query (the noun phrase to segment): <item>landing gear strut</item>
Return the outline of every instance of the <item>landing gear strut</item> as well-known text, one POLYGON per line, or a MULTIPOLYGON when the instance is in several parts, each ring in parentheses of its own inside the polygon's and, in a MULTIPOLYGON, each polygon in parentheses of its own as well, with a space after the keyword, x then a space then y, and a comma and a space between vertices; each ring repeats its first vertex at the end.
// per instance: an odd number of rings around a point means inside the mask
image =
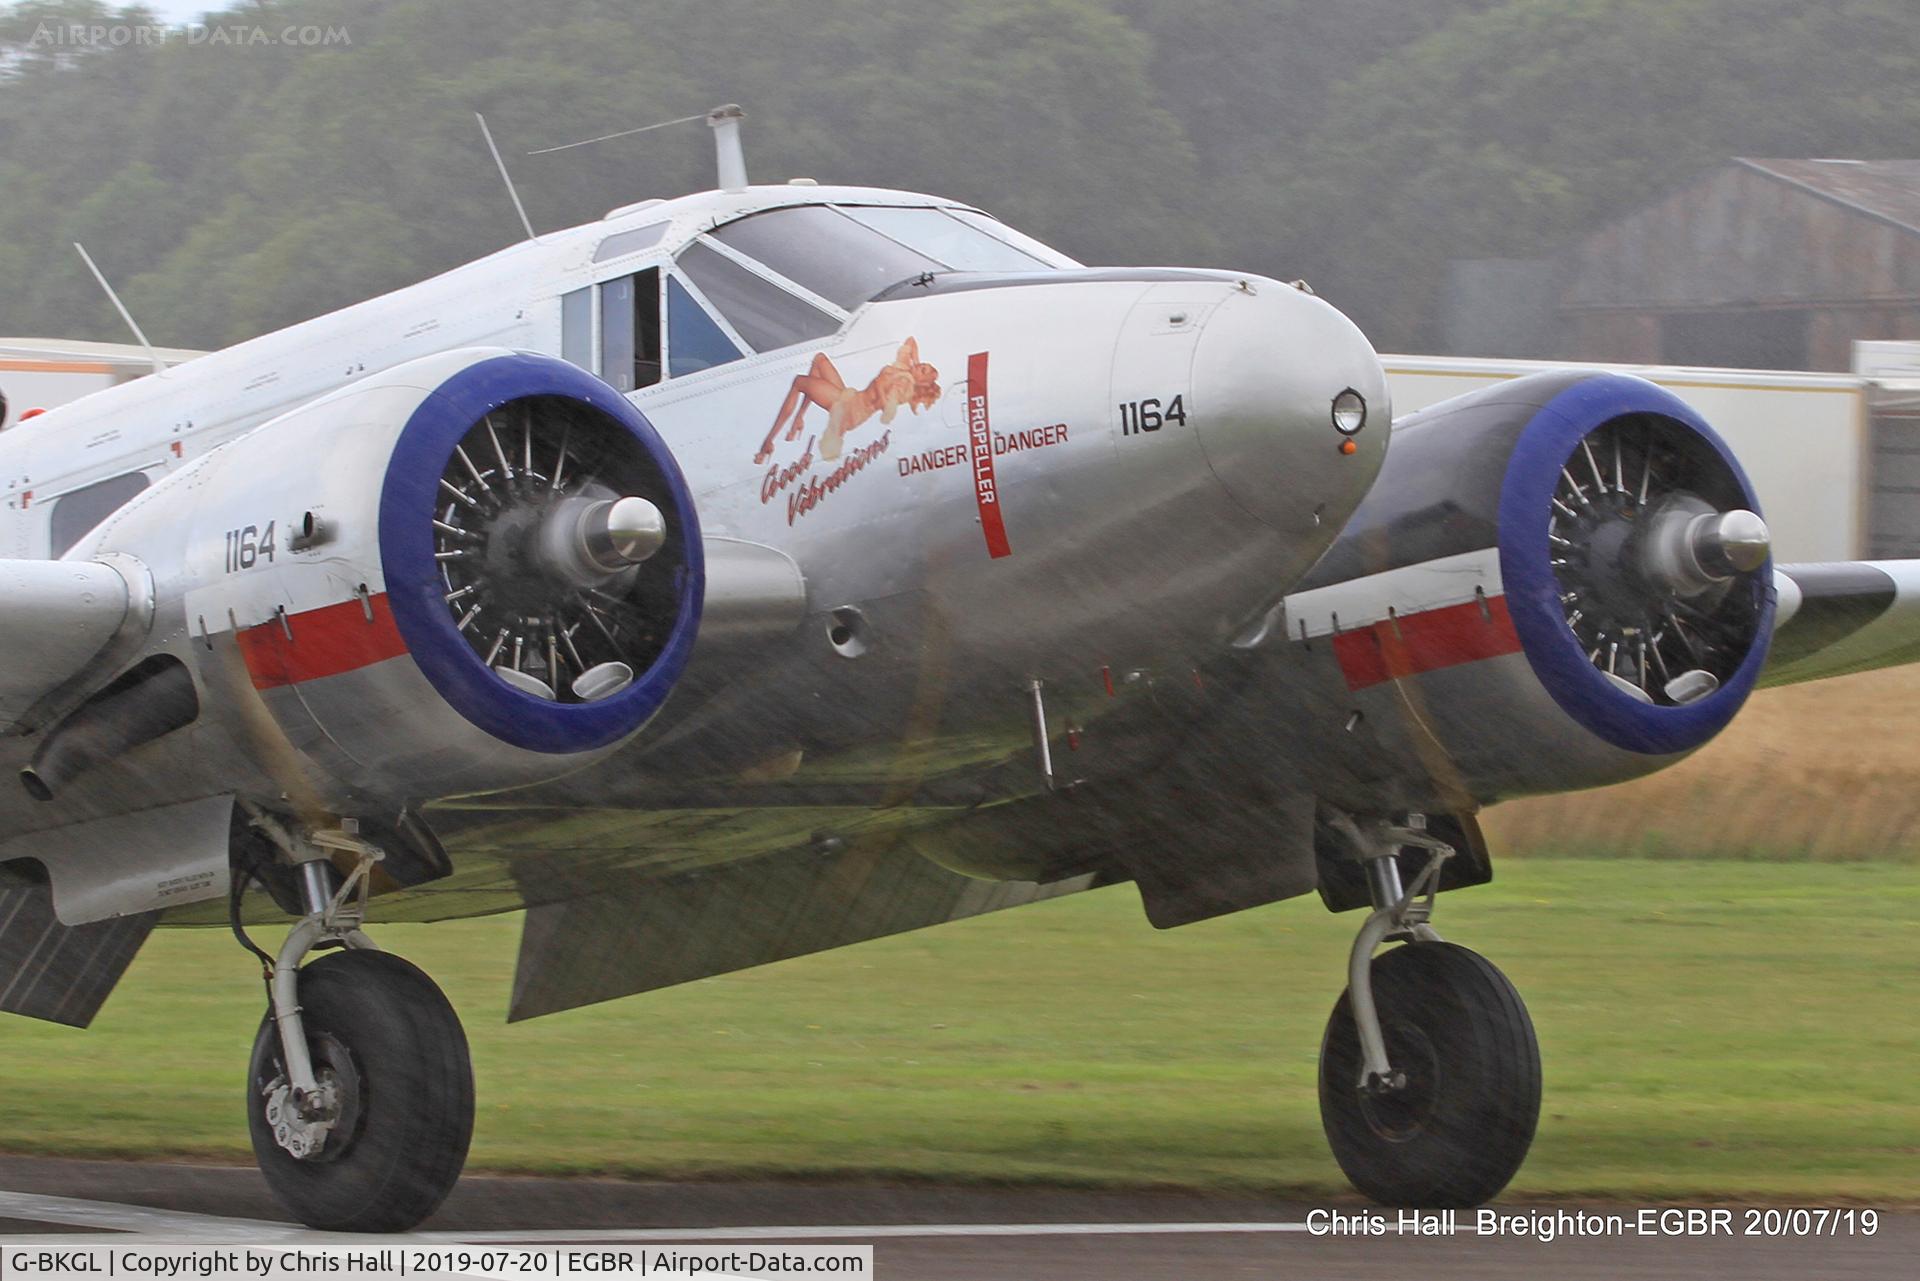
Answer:
POLYGON ((1531 1020, 1515 988, 1490 962, 1466 948, 1441 941, 1429 923, 1442 865, 1452 849, 1412 824, 1377 827, 1366 833, 1366 866, 1375 909, 1361 927, 1350 956, 1349 986, 1330 1016, 1321 1051, 1319 1089, 1323 1126, 1337 1162, 1357 1190, 1389 1206, 1460 1207, 1483 1203, 1507 1185, 1525 1158, 1537 1124, 1541 1086, 1540 1059, 1531 1020), (1430 859, 1411 885, 1403 888, 1395 855, 1404 847, 1427 850, 1430 859), (1404 939, 1404 945, 1374 958, 1379 943, 1404 939))
POLYGON ((414 965, 376 949, 363 932, 368 875, 381 853, 349 831, 315 833, 310 841, 291 837, 276 825, 267 830, 297 864, 305 913, 267 969, 270 1005, 256 1036, 248 1072, 247 1111, 253 1149, 272 1193, 294 1217, 314 1228, 359 1232, 405 1231, 434 1212, 456 1182, 466 1157, 474 1120, 474 1091, 467 1044, 456 1014, 436 985, 414 965), (357 856, 356 868, 341 884, 328 856, 339 849, 357 856), (303 966, 307 954, 319 948, 339 948, 303 966))

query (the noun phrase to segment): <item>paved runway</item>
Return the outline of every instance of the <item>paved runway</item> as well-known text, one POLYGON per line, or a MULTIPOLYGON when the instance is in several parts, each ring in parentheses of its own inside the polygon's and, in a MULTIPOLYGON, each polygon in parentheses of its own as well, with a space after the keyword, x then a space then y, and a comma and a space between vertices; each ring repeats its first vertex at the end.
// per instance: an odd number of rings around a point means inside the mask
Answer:
MULTIPOLYGON (((1314 1205, 1263 1198, 867 1184, 727 1183, 683 1184, 469 1177, 418 1235, 444 1242, 720 1242, 873 1244, 880 1281, 978 1281, 1097 1278, 1106 1281, 1290 1276, 1376 1279, 1383 1274, 1439 1278, 1652 1278, 1710 1276, 1747 1279, 1912 1277, 1920 1251, 1920 1213, 1882 1212, 1876 1235, 1814 1238, 1621 1236, 1566 1236, 1553 1241, 1476 1234, 1469 1214, 1452 1237, 1317 1235, 1308 1229, 1330 1209, 1349 1216, 1368 1208, 1358 1203, 1314 1205)), ((310 1239, 306 1231, 284 1221, 253 1169, 0 1157, 0 1246, 47 1234, 126 1234, 232 1244, 310 1239)), ((1634 1217, 1641 1206, 1509 1206, 1504 1214, 1540 1214, 1562 1209, 1634 1217)))

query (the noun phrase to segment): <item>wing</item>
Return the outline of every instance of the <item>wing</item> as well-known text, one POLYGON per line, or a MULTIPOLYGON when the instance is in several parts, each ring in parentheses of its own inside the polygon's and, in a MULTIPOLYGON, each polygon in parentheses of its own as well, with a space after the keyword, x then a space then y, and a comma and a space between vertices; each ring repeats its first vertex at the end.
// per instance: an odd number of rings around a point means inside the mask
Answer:
MULTIPOLYGON (((433 822, 452 859, 451 875, 380 897, 380 922, 427 922, 526 911, 510 1017, 524 1019, 1074 893, 1115 880, 1067 854, 1089 835, 1060 821, 1088 815, 1063 797, 1048 796, 981 807, 878 804, 874 798, 838 803, 683 808, 502 805, 491 808, 435 808, 433 822), (1060 850, 1050 862, 990 879, 955 871, 950 864, 975 866, 1012 847, 1029 854, 1041 846, 1060 850)), ((168 911, 165 925, 214 926, 226 922, 225 902, 203 902, 168 911)), ((249 925, 282 922, 285 914, 266 895, 255 893, 242 909, 249 925)), ((4 977, 6 935, 0 930, 0 977, 4 977)))
POLYGON ((0 733, 19 731, 37 706, 68 683, 90 671, 130 619, 141 612, 141 600, 149 590, 142 584, 139 598, 128 578, 112 565, 95 561, 46 561, 0 560, 0 733))
POLYGON ((1783 565, 1776 567, 1777 613, 1769 660, 1760 683, 1765 686, 1785 685, 1920 661, 1920 559, 1783 565))
POLYGON ((90 668, 136 611, 133 588, 117 569, 98 561, 0 561, 0 733, 19 729, 38 703, 90 668))
MULTIPOLYGON (((130 622, 144 624, 148 589, 135 590, 129 578, 107 563, 0 560, 0 735, 18 734, 39 724, 46 709, 62 705, 62 695, 85 687, 130 622)), ((144 913, 68 927, 57 919, 50 886, 0 862, 0 1010, 82 1027, 90 1022, 156 922, 158 913, 144 913)), ((0 753, 10 765, 14 754, 0 753)))

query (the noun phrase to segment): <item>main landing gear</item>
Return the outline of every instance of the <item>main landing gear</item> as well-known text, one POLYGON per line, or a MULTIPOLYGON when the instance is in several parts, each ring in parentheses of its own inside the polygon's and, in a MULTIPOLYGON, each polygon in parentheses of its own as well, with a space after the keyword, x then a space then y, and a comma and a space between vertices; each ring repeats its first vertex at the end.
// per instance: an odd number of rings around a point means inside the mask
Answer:
POLYGON ((1349 986, 1329 1018, 1321 1050, 1319 1088, 1323 1126, 1336 1160, 1355 1188, 1376 1201, 1397 1206, 1466 1207, 1488 1201, 1510 1182, 1528 1152, 1537 1125, 1541 1088, 1540 1058, 1531 1020, 1515 988, 1492 964, 1471 950, 1439 940, 1429 921, 1443 863, 1453 850, 1411 824, 1350 831, 1361 840, 1374 910, 1360 929, 1349 959, 1349 986), (1395 854, 1407 847, 1428 851, 1428 862, 1404 889, 1395 854), (1375 947, 1395 939, 1405 944, 1374 958, 1375 947))
POLYGON ((382 853, 349 831, 315 833, 309 842, 257 819, 296 866, 304 915, 274 958, 255 948, 240 929, 236 894, 235 932, 264 962, 271 1004, 254 1041, 246 1091, 248 1123, 257 1162, 273 1194, 293 1217, 314 1228, 356 1232, 389 1232, 410 1229, 433 1212, 453 1187, 464 1165, 474 1122, 474 1089, 467 1044, 457 1016, 437 986, 418 967, 377 949, 362 931, 369 875, 382 853), (356 857, 356 868, 342 881, 329 859, 340 850, 356 857), (311 951, 337 948, 304 965, 311 951))

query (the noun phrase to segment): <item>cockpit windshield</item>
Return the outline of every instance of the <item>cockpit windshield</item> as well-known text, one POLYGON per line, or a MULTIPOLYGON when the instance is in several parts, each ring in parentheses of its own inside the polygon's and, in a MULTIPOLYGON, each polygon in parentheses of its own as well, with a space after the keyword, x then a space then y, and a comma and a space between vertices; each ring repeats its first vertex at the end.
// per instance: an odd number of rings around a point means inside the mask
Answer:
POLYGON ((1046 270, 1049 265, 945 210, 922 207, 867 206, 861 207, 839 207, 841 212, 955 271, 1012 272, 1046 270))
POLYGON ((814 205, 782 208, 751 215, 713 230, 712 237, 842 308, 852 310, 890 286, 920 274, 953 271, 1041 271, 1053 267, 971 222, 936 208, 814 205))

